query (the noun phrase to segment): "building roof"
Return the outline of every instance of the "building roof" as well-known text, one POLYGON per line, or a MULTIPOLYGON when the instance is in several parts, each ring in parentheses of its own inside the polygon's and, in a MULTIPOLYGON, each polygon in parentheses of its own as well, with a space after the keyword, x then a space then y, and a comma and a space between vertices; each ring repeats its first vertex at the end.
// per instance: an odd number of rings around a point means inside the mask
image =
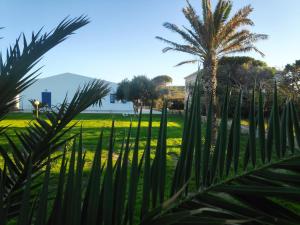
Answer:
POLYGON ((184 78, 184 79, 188 79, 192 77, 197 75, 197 72, 195 72, 185 77, 184 78))
MULTIPOLYGON (((192 77, 197 76, 198 72, 198 71, 195 72, 185 77, 184 78, 184 79, 188 79, 192 77)), ((202 69, 199 71, 202 72, 202 69)))

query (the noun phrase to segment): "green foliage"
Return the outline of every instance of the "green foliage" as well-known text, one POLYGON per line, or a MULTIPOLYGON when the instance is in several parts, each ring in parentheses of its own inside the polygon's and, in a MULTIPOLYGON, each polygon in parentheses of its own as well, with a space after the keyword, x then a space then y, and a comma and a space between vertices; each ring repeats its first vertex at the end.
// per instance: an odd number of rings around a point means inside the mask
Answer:
POLYGON ((217 74, 218 80, 219 81, 218 85, 223 87, 223 89, 226 89, 226 85, 230 85, 231 87, 235 87, 242 88, 245 90, 250 90, 256 86, 260 86, 262 88, 268 88, 268 84, 272 83, 272 81, 276 72, 274 68, 270 67, 264 62, 255 59, 250 57, 222 57, 219 62, 219 66, 217 74))
POLYGON ((260 60, 257 60, 251 57, 243 56, 236 56, 234 57, 223 57, 219 60, 219 64, 222 65, 234 65, 234 66, 246 64, 250 64, 256 67, 267 67, 267 64, 264 62, 260 60))
POLYGON ((169 83, 172 83, 173 79, 170 76, 166 75, 159 75, 161 76, 157 76, 151 79, 151 80, 155 85, 160 86, 165 86, 169 83))
POLYGON ((136 76, 130 81, 126 79, 122 81, 119 85, 117 90, 116 93, 117 100, 121 100, 132 101, 135 106, 135 111, 137 111, 137 107, 140 105, 144 105, 150 102, 154 99, 158 98, 158 92, 157 92, 154 84, 150 79, 145 76, 140 75, 142 76, 136 76))
MULTIPOLYGON (((272 95, 268 94, 271 93, 273 88, 274 78, 276 72, 276 68, 269 67, 263 62, 250 57, 224 57, 220 60, 217 75, 218 81, 217 94, 219 97, 219 101, 222 102, 224 98, 226 91, 226 87, 228 86, 232 87, 232 97, 237 99, 239 94, 238 94, 240 89, 243 89, 243 101, 248 103, 243 104, 241 112, 243 118, 248 118, 248 105, 251 101, 252 95, 252 89, 257 88, 263 89, 265 100, 265 104, 264 111, 269 114, 271 110, 272 100, 272 95)), ((233 101, 231 102, 233 103, 230 107, 230 117, 232 117, 234 113, 234 106, 235 102, 233 101)))
POLYGON ((125 100, 130 99, 130 84, 131 84, 129 80, 127 79, 122 80, 119 84, 116 92, 116 96, 117 100, 125 100))
POLYGON ((145 77, 147 76, 135 76, 130 82, 128 79, 124 79, 119 85, 116 92, 116 96, 117 100, 132 101, 134 105, 134 109, 137 114, 138 106, 148 105, 152 105, 150 103, 159 98, 162 98, 168 94, 168 88, 165 86, 169 83, 172 82, 172 78, 166 75, 158 76, 152 79, 145 77))
POLYGON ((300 91, 299 80, 300 82, 300 61, 296 59, 295 63, 291 64, 287 64, 284 69, 284 70, 279 73, 278 72, 279 91, 284 95, 294 99, 295 103, 299 106, 299 102, 298 98, 300 91))

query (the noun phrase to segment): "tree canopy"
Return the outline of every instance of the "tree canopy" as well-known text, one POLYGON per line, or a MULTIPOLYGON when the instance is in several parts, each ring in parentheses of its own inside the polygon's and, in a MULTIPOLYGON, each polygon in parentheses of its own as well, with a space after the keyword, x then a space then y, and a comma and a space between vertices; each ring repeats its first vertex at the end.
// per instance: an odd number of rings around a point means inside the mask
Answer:
POLYGON ((280 75, 279 82, 279 86, 283 93, 291 98, 297 99, 299 97, 300 93, 300 60, 295 60, 295 62, 291 64, 287 64, 284 69, 281 73, 278 74, 280 75))
POLYGON ((157 76, 151 79, 143 75, 138 76, 134 76, 132 80, 125 79, 119 83, 116 93, 116 99, 121 100, 132 101, 134 105, 134 110, 136 111, 138 106, 142 105, 146 105, 150 104, 153 100, 157 100, 159 98, 167 95, 168 91, 167 84, 172 82, 172 78, 170 76, 164 75, 157 76))
POLYGON ((255 59, 251 57, 245 56, 236 56, 232 57, 224 56, 219 61, 219 65, 230 65, 234 66, 239 65, 250 64, 254 66, 267 67, 267 63, 264 62, 260 60, 255 59))
POLYGON ((268 66, 265 62, 249 57, 224 57, 220 60, 217 75, 218 79, 220 83, 219 86, 227 86, 228 83, 230 86, 234 86, 246 90, 252 89, 256 85, 265 85, 267 81, 273 80, 274 76, 276 72, 276 69, 268 66))
POLYGON ((165 86, 168 84, 173 82, 173 80, 170 76, 166 75, 160 75, 155 77, 151 80, 155 85, 162 86, 162 85, 165 86))

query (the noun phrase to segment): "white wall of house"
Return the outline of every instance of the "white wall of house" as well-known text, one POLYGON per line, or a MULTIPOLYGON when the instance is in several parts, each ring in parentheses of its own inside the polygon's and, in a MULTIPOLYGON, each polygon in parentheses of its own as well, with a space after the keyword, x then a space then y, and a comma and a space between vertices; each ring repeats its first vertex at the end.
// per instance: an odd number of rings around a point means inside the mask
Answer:
POLYGON ((197 72, 194 73, 184 78, 185 80, 185 101, 187 100, 188 96, 189 95, 191 91, 191 87, 193 87, 196 81, 197 76, 197 72))
MULTIPOLYGON (((71 100, 79 86, 83 87, 82 86, 87 83, 94 79, 89 77, 70 73, 61 74, 49 77, 39 79, 32 85, 20 94, 21 99, 19 104, 20 110, 31 111, 33 108, 29 100, 34 99, 42 100, 41 93, 45 91, 51 92, 51 103, 53 107, 62 103, 67 94, 69 100, 71 100)), ((98 105, 90 107, 85 111, 94 112, 101 112, 124 113, 133 113, 133 107, 132 102, 128 102, 124 103, 120 101, 111 102, 111 95, 115 93, 118 86, 117 83, 107 82, 111 90, 109 94, 104 98, 100 107, 98 105)))

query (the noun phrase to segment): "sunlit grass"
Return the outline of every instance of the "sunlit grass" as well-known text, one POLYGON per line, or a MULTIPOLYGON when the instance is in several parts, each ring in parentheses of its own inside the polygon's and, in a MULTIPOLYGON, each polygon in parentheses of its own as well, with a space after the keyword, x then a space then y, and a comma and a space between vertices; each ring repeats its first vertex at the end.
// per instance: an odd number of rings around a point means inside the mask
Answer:
MULTIPOLYGON (((83 182, 85 184, 89 175, 89 172, 92 165, 94 154, 100 133, 102 130, 104 133, 103 145, 104 151, 102 155, 102 163, 106 163, 108 143, 112 122, 112 120, 115 120, 115 134, 116 136, 114 154, 114 160, 117 159, 123 139, 127 132, 132 120, 132 144, 135 137, 138 122, 136 116, 128 116, 105 114, 81 114, 68 125, 70 126, 75 123, 77 123, 76 127, 72 130, 71 134, 79 133, 82 125, 83 135, 83 144, 85 155, 84 177, 83 182)), ((167 141, 167 167, 166 188, 169 189, 171 185, 174 168, 179 154, 181 142, 181 138, 183 126, 183 116, 169 116, 168 120, 167 141)), ((25 127, 34 122, 32 113, 11 113, 4 120, 0 122, 0 126, 9 126, 7 132, 14 141, 19 144, 15 132, 25 131, 25 127)), ((160 115, 154 115, 152 124, 153 128, 152 132, 153 138, 151 142, 152 147, 151 158, 154 158, 155 149, 160 122, 160 115)), ((141 133, 139 145, 140 150, 144 150, 146 142, 149 115, 143 115, 141 125, 141 133)), ((59 174, 61 161, 60 159, 51 165, 51 174, 53 179, 51 185, 51 189, 55 188, 59 174)), ((9 153, 10 149, 3 135, 0 139, 0 143, 9 153)), ((141 197, 138 193, 137 200, 137 206, 139 209, 141 202, 141 197)), ((54 155, 58 155, 62 153, 62 149, 57 151, 54 155)), ((138 191, 140 193, 142 188, 142 184, 139 184, 138 191)), ((3 167, 3 162, 0 156, 0 167, 3 167)), ((142 151, 139 151, 139 158, 142 158, 142 151)), ((131 161, 132 152, 129 158, 131 161)), ((138 212, 135 216, 138 218, 138 212)))
MULTIPOLYGON (((126 135, 132 121, 132 139, 134 139, 137 125, 137 116, 126 116, 115 114, 80 114, 67 126, 70 126, 77 123, 69 135, 79 133, 82 125, 83 135, 83 143, 86 154, 86 168, 88 171, 89 164, 92 160, 101 130, 104 134, 103 147, 105 151, 108 147, 108 143, 112 122, 115 119, 115 154, 117 154, 120 150, 123 139, 126 135)), ((10 113, 5 119, 0 122, 0 126, 9 126, 7 132, 12 139, 18 144, 20 144, 16 136, 16 132, 23 132, 28 125, 34 122, 34 116, 30 113, 10 113)), ((183 116, 169 116, 168 121, 167 142, 168 152, 170 152, 171 158, 178 154, 180 148, 182 131, 183 121, 183 116)), ((139 145, 139 149, 143 150, 146 144, 148 122, 149 116, 147 115, 143 115, 141 125, 141 133, 139 145)), ((153 128, 152 133, 153 138, 151 144, 152 146, 156 146, 157 138, 160 122, 160 115, 154 115, 152 124, 153 128)), ((0 136, 0 144, 9 152, 10 150, 6 140, 3 136, 0 136)), ((53 172, 60 172, 54 168, 58 167, 60 166, 53 166, 53 172)), ((2 160, 0 159, 0 164, 2 160)))
MULTIPOLYGON (((83 180, 84 185, 86 184, 90 169, 92 165, 94 154, 101 130, 104 133, 102 163, 104 164, 107 158, 107 153, 108 143, 112 122, 112 120, 115 120, 115 136, 114 161, 117 159, 123 139, 127 132, 131 122, 133 127, 132 134, 132 144, 136 133, 136 129, 138 122, 136 116, 129 116, 125 117, 121 115, 101 114, 81 114, 68 125, 77 124, 72 131, 71 134, 79 133, 82 125, 83 137, 83 146, 85 153, 84 179, 83 180)), ((167 194, 171 186, 174 170, 180 151, 181 139, 183 127, 183 116, 168 116, 167 143, 167 163, 166 184, 167 194)), ((1 126, 11 126, 7 129, 7 133, 18 143, 15 132, 25 131, 24 128, 34 121, 33 115, 28 113, 14 113, 7 116, 5 120, 1 121, 1 126)), ((160 122, 160 115, 153 115, 153 122, 151 147, 151 158, 154 159, 155 149, 160 122)), ((141 125, 141 133, 139 145, 140 150, 144 150, 146 142, 149 115, 143 115, 141 125)), ((61 159, 52 164, 51 169, 52 178, 51 189, 55 188, 59 174, 61 159)), ((9 152, 10 150, 4 137, 0 137, 0 143, 9 152)), ((137 207, 140 207, 142 195, 138 194, 137 197, 137 207)), ((246 144, 246 140, 245 138, 241 140, 241 145, 244 150, 246 144)), ((141 180, 138 189, 138 193, 141 193, 142 189, 141 180)), ((62 149, 60 149, 53 155, 58 155, 62 153, 62 149)), ((142 158, 142 151, 139 151, 139 158, 142 158)), ((0 157, 0 167, 4 165, 0 157)), ((136 212, 135 218, 139 217, 138 212, 136 212)), ((128 160, 131 161, 132 151, 128 160)), ((241 124, 247 124, 247 121, 241 124)), ((203 131, 203 136, 205 132, 203 131)))

